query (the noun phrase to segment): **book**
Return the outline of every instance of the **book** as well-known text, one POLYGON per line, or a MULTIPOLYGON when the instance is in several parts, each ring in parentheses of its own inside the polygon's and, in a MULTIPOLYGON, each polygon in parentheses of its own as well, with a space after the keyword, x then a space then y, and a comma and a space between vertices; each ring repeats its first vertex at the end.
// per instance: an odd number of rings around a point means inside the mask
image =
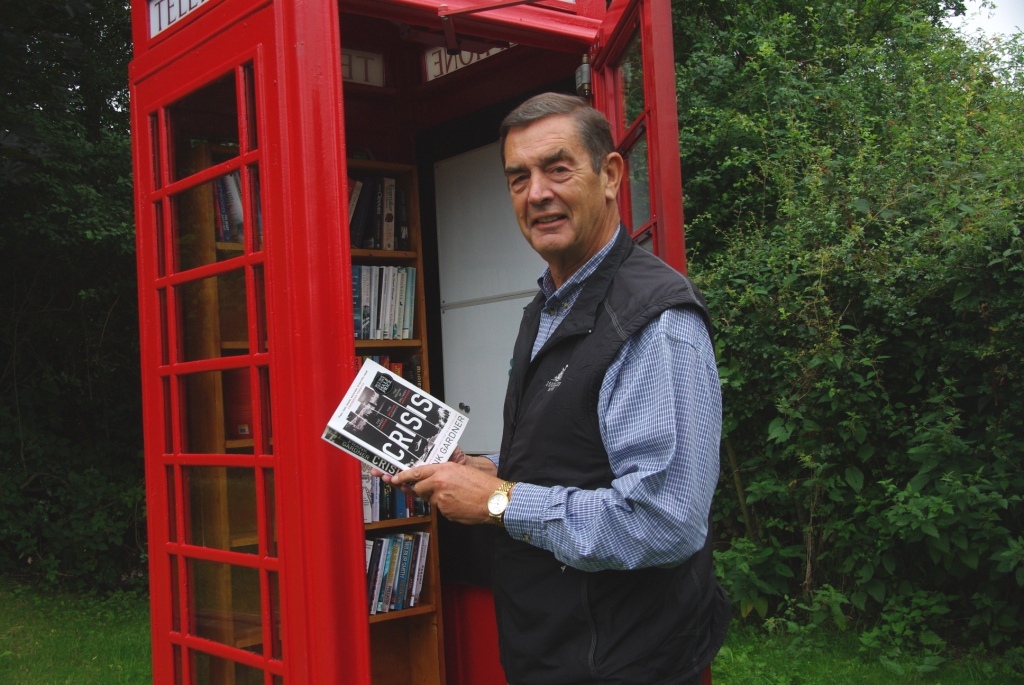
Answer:
POLYGON ((361 179, 354 177, 349 177, 348 181, 349 189, 349 198, 348 203, 349 217, 350 223, 355 213, 355 209, 363 187, 363 182, 361 179))
POLYGON ((385 250, 395 250, 396 226, 396 182, 394 178, 384 177, 383 180, 382 239, 381 248, 385 250))
POLYGON ((403 319, 401 325, 401 339, 411 339, 414 326, 415 294, 416 282, 416 267, 406 267, 407 274, 406 279, 405 304, 403 311, 403 319))
POLYGON ((361 483, 362 491, 363 519, 364 523, 369 523, 373 521, 373 514, 372 510, 373 504, 373 478, 370 472, 369 464, 361 463, 361 483))
POLYGON ((395 249, 403 251, 411 250, 410 227, 409 220, 407 195, 404 187, 399 186, 397 191, 396 208, 396 242, 395 249))
POLYGON ((441 463, 449 459, 468 423, 468 418, 380 364, 366 359, 328 422, 322 438, 348 454, 387 473, 392 473, 425 464, 441 463), (391 465, 381 469, 381 463, 391 465))
POLYGON ((372 266, 364 265, 359 267, 361 274, 361 282, 362 292, 360 297, 361 311, 361 330, 358 337, 362 339, 371 339, 371 294, 372 266))
POLYGON ((349 222, 350 240, 350 246, 354 248, 361 248, 372 247, 372 230, 368 229, 372 217, 373 203, 375 192, 375 182, 373 178, 362 179, 362 186, 349 222))
POLYGON ((382 249, 382 237, 384 218, 384 181, 383 177, 377 177, 374 183, 374 195, 371 215, 368 227, 370 235, 370 239, 364 239, 364 247, 371 249, 382 249))
POLYGON ((409 606, 418 606, 420 603, 420 597, 423 585, 429 546, 429 533, 425 532, 417 532, 414 535, 420 538, 420 543, 415 564, 414 581, 409 606))
POLYGON ((374 614, 377 583, 379 575, 381 556, 384 546, 384 542, 382 538, 376 538, 367 542, 371 543, 371 554, 367 564, 366 586, 367 588, 367 607, 374 614))
POLYGON ((388 569, 384 581, 378 608, 378 612, 388 612, 392 604, 391 600, 395 588, 401 561, 401 554, 403 546, 401 538, 397 535, 389 536, 390 541, 389 552, 388 569))
POLYGON ((389 536, 382 538, 382 549, 374 583, 374 590, 370 604, 370 613, 373 614, 381 612, 383 607, 382 601, 384 592, 386 588, 386 581, 390 567, 392 540, 389 536))
POLYGON ((392 599, 391 606, 392 610, 401 610, 406 607, 406 597, 410 575, 415 571, 411 571, 412 553, 414 543, 414 539, 412 535, 408 533, 404 533, 398 535, 402 545, 399 565, 395 588, 392 594, 392 599))
POLYGON ((362 269, 358 266, 353 266, 352 271, 353 297, 354 335, 357 339, 361 337, 362 329, 362 304, 361 300, 362 290, 362 269))

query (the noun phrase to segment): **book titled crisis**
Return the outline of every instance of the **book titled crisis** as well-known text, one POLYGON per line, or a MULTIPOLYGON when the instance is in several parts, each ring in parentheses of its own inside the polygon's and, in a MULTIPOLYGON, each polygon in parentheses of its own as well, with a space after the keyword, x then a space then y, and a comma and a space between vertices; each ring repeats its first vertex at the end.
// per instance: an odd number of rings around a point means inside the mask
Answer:
POLYGON ((390 474, 424 464, 441 463, 449 459, 468 423, 468 418, 383 366, 367 358, 325 428, 323 439, 364 463, 390 474))

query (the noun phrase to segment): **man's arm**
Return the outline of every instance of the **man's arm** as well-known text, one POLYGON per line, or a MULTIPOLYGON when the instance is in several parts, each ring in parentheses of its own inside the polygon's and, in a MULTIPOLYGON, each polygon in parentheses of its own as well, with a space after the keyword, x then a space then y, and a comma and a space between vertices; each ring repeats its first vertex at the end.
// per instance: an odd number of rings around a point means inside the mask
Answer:
POLYGON ((505 527, 512 536, 553 552, 561 561, 583 570, 622 569, 680 564, 703 546, 707 530, 707 517, 719 470, 718 455, 721 425, 721 394, 712 345, 699 315, 690 310, 668 310, 628 340, 607 371, 598 404, 602 437, 615 478, 609 488, 597 490, 517 484, 504 518, 505 527))

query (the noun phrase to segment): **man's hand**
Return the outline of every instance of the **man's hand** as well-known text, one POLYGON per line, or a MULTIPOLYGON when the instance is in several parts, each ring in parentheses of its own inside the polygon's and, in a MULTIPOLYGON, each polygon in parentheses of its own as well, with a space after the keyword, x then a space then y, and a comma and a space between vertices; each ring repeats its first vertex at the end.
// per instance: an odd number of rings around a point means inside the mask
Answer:
POLYGON ((490 471, 494 471, 493 464, 485 457, 467 457, 472 463, 459 463, 451 462, 422 466, 400 472, 390 479, 393 484, 411 488, 419 497, 428 501, 450 520, 466 524, 488 523, 487 499, 502 483, 501 479, 477 466, 476 461, 481 459, 491 465, 490 471))

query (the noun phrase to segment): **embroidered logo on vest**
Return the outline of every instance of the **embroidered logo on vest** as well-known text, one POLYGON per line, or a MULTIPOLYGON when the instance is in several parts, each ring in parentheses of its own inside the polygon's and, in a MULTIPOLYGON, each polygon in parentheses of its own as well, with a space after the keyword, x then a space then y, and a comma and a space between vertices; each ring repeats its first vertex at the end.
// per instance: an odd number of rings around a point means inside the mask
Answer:
POLYGON ((567 364, 558 374, 546 382, 546 387, 548 392, 552 391, 561 385, 563 375, 568 366, 567 364))

